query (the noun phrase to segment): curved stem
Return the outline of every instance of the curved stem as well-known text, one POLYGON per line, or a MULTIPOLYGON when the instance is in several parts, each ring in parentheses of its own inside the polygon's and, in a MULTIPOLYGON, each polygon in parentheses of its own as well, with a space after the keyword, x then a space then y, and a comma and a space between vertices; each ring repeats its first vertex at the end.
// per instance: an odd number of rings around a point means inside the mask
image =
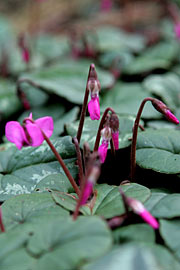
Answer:
POLYGON ((106 119, 106 117, 109 111, 112 111, 110 112, 115 113, 113 109, 111 107, 107 107, 109 108, 105 108, 107 109, 105 110, 101 119, 101 122, 100 122, 97 134, 95 143, 94 148, 93 152, 94 150, 94 152, 98 150, 100 139, 101 135, 100 137, 100 133, 102 129, 106 119))
POLYGON ((79 125, 77 133, 77 136, 76 136, 79 143, 80 143, 80 141, 82 133, 84 123, 87 107, 89 94, 88 85, 89 80, 90 76, 91 68, 91 64, 90 66, 88 76, 87 82, 86 84, 86 88, 84 98, 83 104, 80 117, 79 125))
POLYGON ((133 129, 133 134, 131 148, 131 167, 130 176, 131 182, 133 179, 135 174, 136 160, 136 150, 137 136, 138 130, 140 119, 144 106, 147 101, 153 101, 153 98, 147 97, 149 98, 145 98, 142 102, 139 108, 135 121, 133 129))
POLYGON ((79 183, 81 186, 81 182, 83 181, 84 172, 83 174, 83 171, 82 157, 78 141, 76 137, 74 137, 73 140, 73 142, 75 146, 76 150, 77 158, 79 173, 79 183))

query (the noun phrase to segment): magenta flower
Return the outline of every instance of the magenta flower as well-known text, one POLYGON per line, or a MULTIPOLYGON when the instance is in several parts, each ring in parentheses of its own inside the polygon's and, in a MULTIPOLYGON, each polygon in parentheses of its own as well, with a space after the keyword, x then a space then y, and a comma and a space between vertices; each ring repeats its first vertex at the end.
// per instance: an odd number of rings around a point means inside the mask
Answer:
POLYGON ((86 203, 88 199, 92 193, 93 191, 93 187, 97 180, 100 174, 100 168, 97 166, 93 166, 88 177, 87 176, 87 180, 83 189, 82 192, 80 200, 80 205, 82 205, 86 204, 86 203))
POLYGON ((92 194, 93 190, 93 183, 91 181, 87 181, 85 185, 84 192, 83 192, 80 205, 82 205, 86 204, 87 201, 91 194, 92 194))
POLYGON ((172 114, 170 110, 167 110, 165 114, 166 118, 170 121, 176 124, 179 124, 179 120, 172 114))
POLYGON ((102 129, 101 132, 102 139, 102 143, 100 146, 99 145, 98 152, 100 156, 100 162, 103 163, 104 163, 107 155, 108 147, 109 143, 111 139, 111 129, 110 127, 106 127, 102 129))
POLYGON ((90 102, 88 104, 88 109, 90 116, 91 119, 94 120, 99 120, 100 118, 100 111, 99 98, 97 94, 96 96, 91 98, 90 102))
POLYGON ((179 22, 175 24, 174 29, 175 34, 177 39, 180 39, 180 22, 179 22))
POLYGON ((109 142, 107 140, 103 140, 101 145, 99 146, 98 151, 98 152, 100 156, 100 162, 103 163, 104 163, 107 155, 108 148, 109 142))
POLYGON ((29 119, 25 119, 25 123, 21 126, 19 122, 15 121, 11 121, 6 124, 5 129, 5 134, 7 138, 10 142, 15 143, 16 147, 20 149, 24 146, 31 146, 35 147, 41 145, 44 140, 44 135, 43 137, 42 130, 46 136, 49 137, 52 135, 53 131, 53 121, 52 117, 48 117, 48 116, 40 118, 32 122, 31 120, 32 118, 32 114, 30 114, 29 119))
POLYGON ((153 98, 151 102, 155 109, 164 115, 165 115, 166 118, 170 121, 176 124, 179 124, 179 120, 175 117, 166 105, 161 101, 157 99, 153 98))
POLYGON ((112 139, 114 144, 115 150, 118 150, 119 148, 119 131, 115 132, 112 132, 112 139))
POLYGON ((133 212, 139 215, 145 222, 149 224, 152 228, 157 229, 159 228, 159 224, 157 220, 146 210, 144 206, 140 201, 130 198, 126 198, 126 201, 129 207, 130 206, 132 208, 133 212))

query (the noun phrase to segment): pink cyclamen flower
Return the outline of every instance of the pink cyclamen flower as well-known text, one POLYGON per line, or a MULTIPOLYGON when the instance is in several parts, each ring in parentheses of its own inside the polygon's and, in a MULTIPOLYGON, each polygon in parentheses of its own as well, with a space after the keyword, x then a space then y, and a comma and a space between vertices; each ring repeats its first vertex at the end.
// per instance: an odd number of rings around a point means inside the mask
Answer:
POLYGON ((92 97, 88 104, 88 109, 90 116, 91 119, 94 120, 99 120, 100 118, 100 111, 99 98, 97 94, 95 97, 92 97))
POLYGON ((165 114, 166 118, 170 121, 176 124, 179 124, 179 120, 176 118, 174 114, 171 114, 173 113, 169 110, 167 110, 165 114))
POLYGON ((5 134, 7 138, 10 142, 15 143, 16 147, 20 149, 24 146, 34 146, 32 147, 40 146, 44 140, 44 135, 43 137, 42 130, 46 136, 49 137, 52 135, 53 131, 53 121, 52 117, 47 117, 49 116, 43 117, 38 119, 31 123, 32 115, 31 113, 29 117, 30 120, 26 119, 22 127, 19 122, 15 121, 11 121, 6 124, 5 129, 5 134))
POLYGON ((133 212, 139 215, 145 222, 149 224, 152 228, 157 229, 159 228, 159 224, 157 220, 149 213, 141 202, 137 200, 130 198, 126 198, 126 201, 129 207, 130 206, 132 208, 133 212))
POLYGON ((98 152, 100 156, 100 162, 103 163, 104 163, 107 155, 108 147, 111 137, 111 129, 110 127, 106 127, 102 129, 101 132, 102 140, 102 144, 99 146, 98 151, 98 152))
POLYGON ((81 200, 80 205, 82 205, 86 204, 86 203, 88 199, 92 193, 93 191, 93 187, 97 180, 100 174, 100 168, 97 166, 93 166, 89 175, 86 182, 83 191, 82 189, 81 200))
POLYGON ((100 156, 100 162, 103 163, 104 163, 107 155, 108 148, 109 142, 107 140, 103 140, 101 145, 99 146, 98 151, 98 152, 100 156))
POLYGON ((177 39, 180 39, 180 22, 179 22, 175 24, 174 29, 175 34, 177 39))

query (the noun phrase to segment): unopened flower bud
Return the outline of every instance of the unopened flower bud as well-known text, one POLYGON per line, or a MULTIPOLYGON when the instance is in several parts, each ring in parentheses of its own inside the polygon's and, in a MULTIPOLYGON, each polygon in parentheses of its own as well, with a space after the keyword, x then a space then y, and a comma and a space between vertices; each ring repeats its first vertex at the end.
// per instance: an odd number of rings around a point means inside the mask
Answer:
POLYGON ((152 228, 157 229, 159 228, 159 224, 157 220, 149 213, 141 202, 137 200, 130 198, 126 198, 126 201, 128 205, 132 209, 134 213, 138 214, 145 222, 149 224, 152 228))
POLYGON ((155 109, 164 115, 165 115, 168 120, 176 124, 179 124, 179 120, 174 116, 166 105, 161 101, 157 99, 153 99, 151 102, 155 109))

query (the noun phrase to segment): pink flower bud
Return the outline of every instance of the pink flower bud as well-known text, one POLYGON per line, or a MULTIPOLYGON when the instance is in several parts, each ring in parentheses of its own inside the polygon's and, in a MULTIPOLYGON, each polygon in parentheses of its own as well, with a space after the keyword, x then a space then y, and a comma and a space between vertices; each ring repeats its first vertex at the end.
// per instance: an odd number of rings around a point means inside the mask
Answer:
POLYGON ((80 206, 81 205, 87 204, 86 203, 88 199, 92 193, 93 191, 93 187, 97 180, 100 174, 100 168, 97 166, 93 166, 87 180, 85 184, 85 186, 83 190, 83 194, 82 194, 80 206))
POLYGON ((115 150, 118 150, 119 148, 119 131, 115 132, 112 132, 112 139, 114 144, 115 150))
POLYGON ((152 104, 156 110, 165 115, 168 120, 176 124, 179 124, 179 120, 174 116, 165 104, 161 101, 157 99, 154 99, 150 102, 152 102, 152 104))
POLYGON ((86 203, 88 199, 92 193, 93 189, 93 183, 89 181, 87 181, 86 185, 85 183, 85 188, 83 193, 81 201, 81 205, 87 204, 86 203))
MULTIPOLYGON (((46 116, 38 119, 33 122, 29 121, 31 120, 26 119, 24 126, 21 126, 19 122, 15 121, 11 121, 6 124, 5 130, 5 134, 8 140, 16 145, 17 148, 20 149, 24 146, 31 146, 35 147, 41 145, 44 140, 43 134, 42 134, 41 130, 44 132, 47 137, 51 136, 53 132, 53 121, 52 117, 50 117, 46 116)), ((32 119, 32 114, 30 114, 29 119, 32 119)))
POLYGON ((179 120, 172 114, 170 110, 167 110, 165 115, 168 120, 176 124, 179 124, 179 120))
POLYGON ((126 201, 129 207, 130 206, 132 208, 133 212, 139 215, 145 222, 149 224, 152 228, 157 229, 159 228, 159 224, 157 220, 146 210, 144 206, 140 201, 130 198, 126 198, 126 201))
POLYGON ((88 109, 90 116, 91 119, 94 120, 99 120, 100 118, 100 112, 99 97, 97 96, 95 97, 91 97, 93 98, 89 101, 88 105, 88 109))

